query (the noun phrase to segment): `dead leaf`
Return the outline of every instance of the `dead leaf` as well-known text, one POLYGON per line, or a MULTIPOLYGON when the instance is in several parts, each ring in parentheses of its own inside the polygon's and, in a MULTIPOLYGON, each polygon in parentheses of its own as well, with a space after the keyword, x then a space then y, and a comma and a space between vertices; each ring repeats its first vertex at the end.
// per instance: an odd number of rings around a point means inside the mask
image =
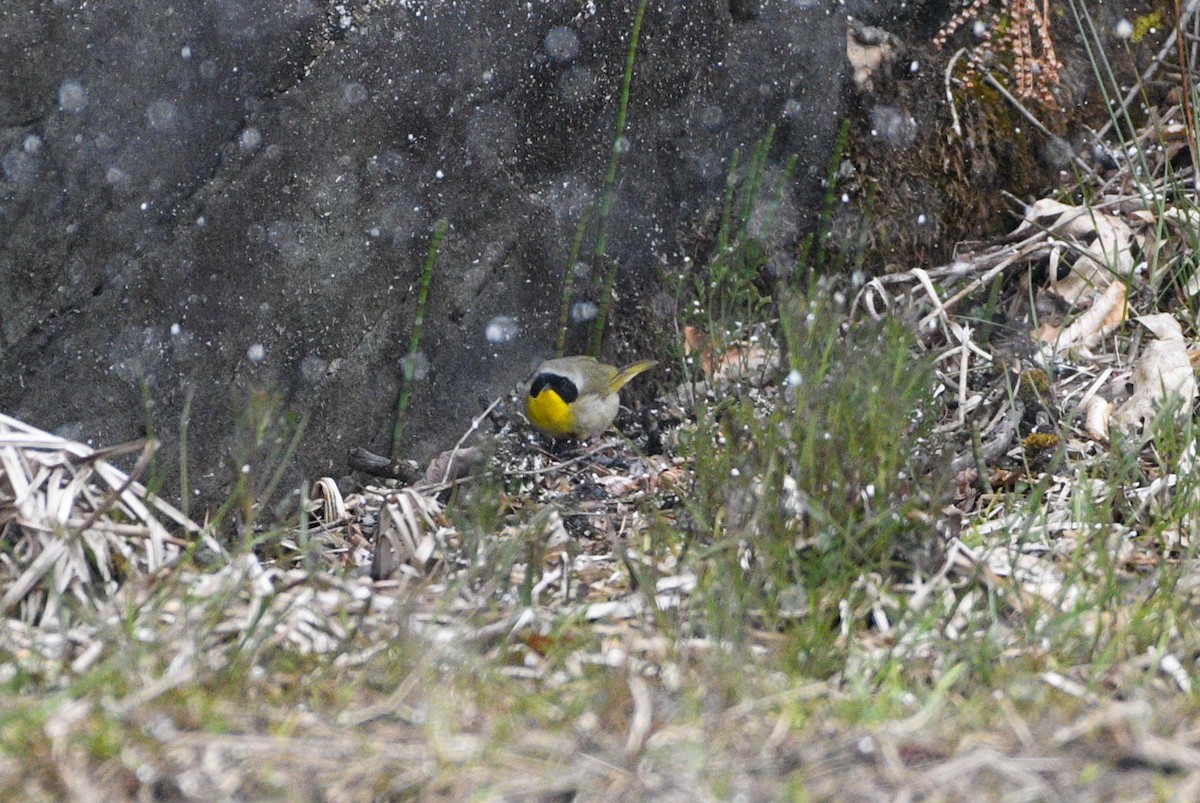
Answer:
POLYGON ((1098 440, 1107 440, 1109 432, 1109 422, 1113 408, 1112 403, 1098 396, 1092 396, 1085 408, 1085 430, 1089 435, 1098 440))
POLYGON ((1054 343, 1058 350, 1063 351, 1080 347, 1089 348, 1097 344, 1104 335, 1111 331, 1123 321, 1128 307, 1125 303, 1126 285, 1122 282, 1115 282, 1108 285, 1103 292, 1093 298, 1091 306, 1074 320, 1069 326, 1061 330, 1055 327, 1043 327, 1041 335, 1043 342, 1054 343))
POLYGON ((1047 230, 1058 247, 1050 254, 1049 286, 1052 291, 1070 304, 1085 304, 1103 293, 1114 280, 1125 280, 1131 275, 1134 262, 1131 249, 1135 239, 1132 230, 1122 219, 1088 207, 1067 205, 1052 199, 1040 199, 1027 208, 1024 221, 1016 228, 1017 233, 1036 228, 1047 230), (1059 261, 1067 261, 1072 269, 1061 279, 1057 278, 1059 261))
POLYGON ((673 465, 667 467, 660 471, 655 480, 655 485, 665 490, 685 490, 689 484, 690 475, 685 467, 677 465, 673 465))
POLYGON ((706 378, 732 381, 751 374, 764 376, 778 365, 778 349, 768 348, 753 340, 743 340, 729 346, 719 357, 715 355, 711 340, 706 333, 694 326, 684 326, 684 353, 689 356, 699 352, 701 367, 706 378))
POLYGON ((485 455, 479 447, 473 447, 451 449, 442 452, 430 462, 424 474, 424 483, 432 485, 439 485, 445 482, 455 482, 468 476, 483 460, 485 455))
POLYGON ((594 481, 605 489, 611 497, 623 497, 642 489, 645 484, 644 478, 636 478, 618 474, 598 478, 594 481))
POLYGON ((687 325, 684 329, 684 356, 690 356, 694 353, 700 353, 701 366, 705 376, 711 377, 713 370, 712 351, 707 334, 695 326, 687 325))
POLYGON ((1153 416, 1173 396, 1182 401, 1178 414, 1189 415, 1197 392, 1196 380, 1188 354, 1187 344, 1178 321, 1167 312, 1140 317, 1136 319, 1158 337, 1146 346, 1134 367, 1131 378, 1134 386, 1133 395, 1112 415, 1112 423, 1125 427, 1137 426, 1153 416))

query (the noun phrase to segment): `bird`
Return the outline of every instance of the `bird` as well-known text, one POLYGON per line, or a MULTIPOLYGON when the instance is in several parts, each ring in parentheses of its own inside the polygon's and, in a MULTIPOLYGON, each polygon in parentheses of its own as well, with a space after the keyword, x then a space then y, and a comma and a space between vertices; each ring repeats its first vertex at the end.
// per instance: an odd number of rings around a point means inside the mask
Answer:
POLYGON ((527 403, 528 417, 536 428, 556 439, 574 438, 583 440, 605 431, 612 423, 619 409, 619 390, 636 376, 658 364, 653 360, 638 361, 619 369, 588 356, 570 356, 543 361, 536 370, 530 382, 527 403))

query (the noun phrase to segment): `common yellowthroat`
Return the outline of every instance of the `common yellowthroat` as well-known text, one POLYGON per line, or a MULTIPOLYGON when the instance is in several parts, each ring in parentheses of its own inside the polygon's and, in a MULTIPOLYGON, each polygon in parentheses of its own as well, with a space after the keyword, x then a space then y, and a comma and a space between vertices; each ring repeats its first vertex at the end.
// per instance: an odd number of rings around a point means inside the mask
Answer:
POLYGON ((587 356, 571 356, 544 361, 537 369, 530 383, 527 404, 529 418, 538 429, 555 438, 571 437, 585 439, 602 432, 611 425, 619 409, 619 392, 632 378, 656 365, 656 360, 637 361, 620 369, 587 356))

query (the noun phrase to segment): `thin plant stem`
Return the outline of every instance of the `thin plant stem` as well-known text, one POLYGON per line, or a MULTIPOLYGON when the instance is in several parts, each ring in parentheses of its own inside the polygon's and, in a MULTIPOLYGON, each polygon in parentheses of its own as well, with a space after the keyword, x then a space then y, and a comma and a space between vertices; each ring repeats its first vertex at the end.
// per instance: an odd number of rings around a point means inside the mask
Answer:
POLYGON ((596 243, 593 258, 593 269, 597 280, 604 277, 598 301, 598 313, 593 325, 589 353, 597 355, 606 325, 618 268, 616 263, 605 266, 607 226, 614 194, 619 160, 626 147, 625 132, 632 77, 640 31, 648 0, 641 0, 636 11, 627 52, 618 109, 617 124, 601 199, 597 225, 596 243))
POLYGON ((563 356, 565 349, 566 337, 568 329, 572 294, 575 276, 575 270, 585 233, 590 220, 590 207, 582 215, 577 225, 564 277, 558 324, 558 333, 555 349, 556 356, 563 356))
POLYGON ((848 117, 843 123, 835 144, 834 151, 830 160, 826 179, 825 192, 820 219, 816 230, 801 249, 799 262, 803 264, 808 262, 808 257, 812 254, 812 262, 805 265, 808 274, 823 267, 826 258, 825 243, 830 231, 836 200, 837 177, 842 157, 848 142, 850 131, 850 121, 848 117), (815 250, 811 249, 815 244, 815 250))
POLYGON ((412 389, 427 303, 429 289, 436 264, 440 244, 448 226, 448 222, 443 218, 435 224, 429 251, 424 265, 417 299, 415 315, 407 354, 402 364, 402 377, 401 388, 397 401, 396 415, 393 433, 391 455, 394 460, 400 457, 401 440, 406 419, 406 413, 412 389))
POLYGON ((767 133, 755 148, 745 189, 741 215, 741 221, 743 232, 748 223, 755 207, 755 201, 762 178, 768 154, 777 128, 773 125, 768 128, 767 133))
POLYGON ((718 260, 725 260, 730 245, 729 234, 732 212, 733 200, 735 193, 737 180, 736 176, 740 160, 740 151, 735 149, 731 158, 730 164, 726 179, 726 190, 724 198, 720 225, 718 231, 717 238, 718 260))
POLYGON ((281 455, 277 450, 272 456, 275 468, 260 498, 265 501, 272 498, 285 475, 286 470, 291 464, 300 444, 307 425, 307 416, 302 416, 296 423, 293 431, 281 455))
POLYGON ((180 480, 180 511, 185 518, 189 518, 189 497, 190 493, 188 469, 188 443, 191 408, 194 396, 194 387, 188 387, 186 392, 180 420, 179 468, 180 480))

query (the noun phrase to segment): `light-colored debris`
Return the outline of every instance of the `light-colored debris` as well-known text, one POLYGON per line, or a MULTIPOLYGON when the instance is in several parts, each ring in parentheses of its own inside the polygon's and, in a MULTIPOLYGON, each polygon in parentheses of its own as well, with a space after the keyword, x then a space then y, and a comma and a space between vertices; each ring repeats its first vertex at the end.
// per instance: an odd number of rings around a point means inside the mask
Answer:
POLYGON ((424 482, 428 485, 439 485, 455 482, 468 476, 483 463, 485 456, 483 450, 475 446, 463 448, 459 447, 442 452, 431 461, 424 474, 424 482))
POLYGON ((1134 387, 1131 397, 1112 414, 1112 423, 1124 427, 1135 427, 1144 424, 1165 405, 1174 403, 1177 416, 1190 417, 1197 390, 1195 375, 1188 354, 1188 346, 1178 321, 1167 312, 1139 317, 1138 321, 1157 336, 1150 342, 1135 362, 1132 377, 1134 387))
POLYGON ((376 580, 391 578, 402 565, 408 565, 422 573, 428 570, 437 548, 438 519, 443 511, 437 499, 414 488, 402 488, 391 495, 379 512, 379 519, 374 538, 374 552, 371 567, 371 577, 376 580))
POLYGON ((1084 428, 1090 436, 1099 440, 1107 440, 1109 433, 1109 422, 1113 407, 1110 401, 1095 395, 1087 403, 1085 407, 1085 421, 1084 428))
POLYGON ((880 28, 867 25, 853 18, 848 18, 846 52, 847 58, 853 70, 853 79, 856 89, 861 92, 873 92, 876 78, 881 70, 888 69, 897 56, 901 48, 901 43, 895 36, 880 28))
POLYGON ((345 519, 347 514, 345 503, 335 480, 329 477, 323 477, 314 483, 310 492, 311 506, 310 511, 317 514, 321 522, 327 526, 333 526, 345 519))
POLYGON ((134 473, 144 471, 157 444, 143 441, 125 448, 99 450, 47 433, 8 416, 0 415, 0 533, 6 545, 0 564, 4 593, 0 600, 0 611, 28 623, 53 629, 69 619, 72 606, 99 607, 130 580, 150 577, 173 566, 197 538, 215 556, 224 551, 208 533, 109 461, 128 452, 140 454, 134 473))
POLYGON ((1056 351, 1065 351, 1077 348, 1092 348, 1106 335, 1111 332, 1125 320, 1126 285, 1122 282, 1113 282, 1092 297, 1092 304, 1065 328, 1043 323, 1039 335, 1042 341, 1052 345, 1056 351))
POLYGON ((1040 199, 1029 206, 1021 223, 1013 234, 1027 233, 1037 230, 1045 230, 1052 236, 1054 245, 1049 254, 1048 282, 1052 290, 1070 304, 1082 304, 1101 294, 1113 282, 1128 282, 1132 276, 1133 264, 1132 249, 1134 238, 1131 228, 1121 219, 1092 207, 1067 205, 1052 199, 1040 199), (1068 265, 1070 269, 1062 279, 1058 277, 1060 264, 1068 265))

